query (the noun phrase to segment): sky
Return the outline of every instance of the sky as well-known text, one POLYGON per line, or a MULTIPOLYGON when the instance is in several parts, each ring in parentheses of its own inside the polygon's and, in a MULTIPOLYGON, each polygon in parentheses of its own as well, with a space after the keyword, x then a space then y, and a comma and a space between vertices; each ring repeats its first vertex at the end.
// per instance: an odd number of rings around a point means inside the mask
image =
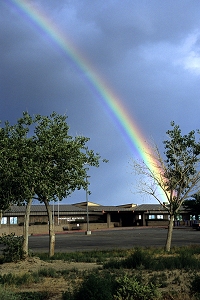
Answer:
MULTIPOLYGON (((101 162, 99 168, 91 168, 88 172, 91 193, 89 201, 104 205, 111 205, 157 203, 154 199, 139 193, 135 184, 138 180, 131 166, 131 159, 142 159, 141 152, 145 150, 138 147, 137 138, 127 141, 127 128, 123 128, 124 119, 119 117, 109 106, 108 95, 114 95, 112 102, 118 101, 128 115, 132 125, 140 131, 140 143, 148 143, 152 138, 162 151, 163 147, 162 141, 167 138, 166 134, 172 120, 181 127, 183 133, 200 128, 199 120, 200 100, 200 0, 104 0, 100 1, 96 0, 0 0, 0 120, 15 123, 25 110, 32 114, 50 115, 54 111, 68 116, 67 122, 70 127, 69 133, 74 136, 81 135, 91 138, 87 146, 108 160, 108 164, 101 162), (30 12, 20 10, 20 4, 30 4, 30 12), (31 11, 36 11, 40 21, 31 19, 31 11), (41 20, 45 20, 46 27, 41 25, 41 20), (65 40, 65 47, 58 43, 65 40), (102 93, 103 87, 107 93, 102 93), (51 34, 54 29, 54 38, 51 34), (55 35, 62 37, 57 39, 55 35)), ((68 204, 86 201, 86 191, 77 191, 62 202, 68 204)))

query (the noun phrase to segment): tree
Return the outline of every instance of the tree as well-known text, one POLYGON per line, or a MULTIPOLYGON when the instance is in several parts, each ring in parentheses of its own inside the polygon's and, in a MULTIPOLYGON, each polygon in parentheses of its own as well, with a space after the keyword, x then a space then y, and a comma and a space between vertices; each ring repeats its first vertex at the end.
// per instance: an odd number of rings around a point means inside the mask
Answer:
POLYGON ((16 125, 12 126, 7 122, 5 122, 5 126, 0 128, 0 209, 3 211, 7 209, 10 205, 23 203, 27 197, 32 197, 32 193, 30 193, 29 181, 27 177, 27 172, 31 172, 30 168, 31 168, 30 164, 27 164, 28 155, 30 155, 30 149, 29 145, 31 140, 27 135, 29 130, 28 129, 31 121, 26 113, 23 118, 19 119, 16 125))
POLYGON ((134 170, 137 174, 142 175, 139 186, 139 191, 152 196, 168 211, 170 217, 166 242, 165 250, 170 252, 174 220, 174 219, 184 201, 196 191, 199 189, 200 179, 200 173, 199 169, 200 163, 200 143, 196 141, 196 136, 199 132, 192 131, 185 135, 182 135, 180 127, 173 122, 171 122, 172 130, 167 130, 168 140, 163 141, 165 149, 164 153, 165 159, 162 158, 158 148, 155 144, 152 146, 147 154, 149 162, 144 162, 133 161, 133 166, 134 170), (164 194, 168 203, 169 204, 163 203, 161 195, 159 192, 161 190, 164 194), (150 167, 149 161, 154 162, 154 165, 150 167))
POLYGON ((27 210, 25 215, 24 230, 24 238, 23 251, 28 255, 28 231, 29 223, 30 207, 34 193, 33 187, 32 185, 34 169, 31 158, 34 152, 33 141, 32 137, 28 136, 31 124, 33 120, 27 113, 23 113, 23 117, 19 119, 15 125, 10 125, 10 122, 5 122, 5 126, 0 130, 0 205, 1 211, 6 210, 10 206, 14 204, 21 205, 26 205, 27 210))
POLYGON ((186 199, 183 204, 183 205, 185 208, 190 210, 192 214, 196 216, 200 215, 200 193, 198 190, 198 192, 192 195, 191 195, 190 199, 186 199))
POLYGON ((24 226, 24 251, 28 254, 28 235, 29 219, 31 203, 33 198, 37 199, 46 206, 49 222, 49 254, 51 257, 54 253, 55 237, 52 213, 49 203, 53 200, 55 201, 60 200, 68 196, 77 189, 88 188, 89 182, 84 179, 87 177, 85 165, 90 166, 99 166, 100 155, 87 147, 88 138, 80 136, 73 137, 68 134, 69 128, 66 122, 67 117, 58 114, 54 112, 49 116, 36 115, 33 119, 28 113, 24 113, 22 118, 18 120, 16 125, 12 126, 6 121, 5 127, 0 130, 0 200, 1 209, 5 209, 14 204, 26 204, 26 210, 24 226))
POLYGON ((50 256, 54 255, 54 249, 55 239, 54 226, 52 217, 52 213, 49 202, 53 200, 55 201, 60 200, 68 196, 77 189, 86 189, 89 183, 85 179, 87 175, 85 165, 98 167, 99 165, 100 155, 92 150, 89 150, 86 145, 89 139, 81 136, 73 137, 68 134, 69 128, 66 122, 66 116, 62 116, 54 113, 48 117, 37 115, 34 120, 35 126, 34 135, 33 139, 35 144, 35 153, 33 159, 36 166, 37 174, 35 175, 34 190, 35 194, 39 201, 44 203, 47 210, 49 222, 49 254, 50 256))

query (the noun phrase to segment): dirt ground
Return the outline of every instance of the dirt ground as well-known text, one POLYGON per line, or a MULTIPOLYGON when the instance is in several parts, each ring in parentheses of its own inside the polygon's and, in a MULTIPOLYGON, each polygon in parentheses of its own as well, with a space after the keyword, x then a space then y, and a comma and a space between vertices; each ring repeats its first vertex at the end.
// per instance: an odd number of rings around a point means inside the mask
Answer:
MULTIPOLYGON (((64 262, 60 260, 56 261, 47 262, 43 261, 36 257, 32 257, 20 262, 14 263, 5 263, 0 266, 0 275, 11 273, 13 275, 21 275, 26 274, 32 272, 36 272, 42 269, 53 269, 57 271, 66 270, 71 270, 74 275, 73 280, 79 282, 81 278, 72 270, 82 271, 92 270, 92 269, 101 267, 99 264, 93 263, 64 262)), ((188 288, 189 279, 191 275, 187 272, 182 270, 177 270, 162 272, 150 272, 143 270, 137 270, 144 279, 147 276, 153 278, 155 274, 161 278, 165 272, 165 277, 164 279, 167 283, 167 287, 162 289, 163 292, 171 290, 180 293, 181 298, 177 299, 191 299, 188 296, 189 289, 188 288)), ((70 286, 70 282, 71 278, 67 279, 67 280, 63 277, 54 278, 46 277, 40 281, 42 282, 21 285, 18 287, 14 285, 10 287, 13 292, 25 291, 47 291, 52 293, 51 300, 62 300, 62 292, 67 290, 70 286)), ((172 297, 167 299, 176 299, 172 297)))
POLYGON ((25 260, 14 263, 5 263, 1 265, 0 266, 0 272, 2 275, 6 273, 10 273, 18 275, 30 272, 34 272, 44 268, 49 269, 47 268, 52 268, 56 270, 70 270, 75 268, 81 271, 86 270, 90 270, 96 267, 100 266, 95 263, 67 262, 59 260, 54 260, 50 262, 47 262, 43 261, 36 257, 32 257, 25 260))
MULTIPOLYGON (((14 263, 5 263, 0 266, 0 274, 2 275, 11 273, 13 275, 21 275, 26 274, 32 272, 36 272, 42 269, 53 269, 57 271, 66 270, 75 270, 80 271, 91 270, 100 266, 95 263, 67 262, 59 260, 55 261, 47 262, 43 261, 36 257, 32 257, 25 260, 26 261, 21 261, 14 263)), ((30 291, 34 292, 35 291, 45 291, 52 292, 52 294, 56 294, 56 296, 52 296, 52 300, 57 300, 61 299, 62 292, 67 290, 70 286, 70 282, 61 277, 57 278, 48 278, 41 279, 41 282, 28 284, 17 287, 13 285, 10 289, 14 292, 24 291, 23 292, 30 291)))

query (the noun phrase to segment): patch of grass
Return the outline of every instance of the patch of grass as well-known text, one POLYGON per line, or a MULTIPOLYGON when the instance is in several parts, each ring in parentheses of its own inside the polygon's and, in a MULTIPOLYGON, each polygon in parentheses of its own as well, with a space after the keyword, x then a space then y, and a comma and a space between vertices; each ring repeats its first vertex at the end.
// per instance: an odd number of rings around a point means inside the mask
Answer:
POLYGON ((146 284, 139 282, 135 276, 131 277, 126 275, 121 277, 116 280, 116 285, 113 299, 116 300, 120 300, 124 299, 129 300, 137 299, 138 300, 150 300, 157 299, 155 300, 161 299, 161 294, 158 289, 157 286, 152 283, 146 284))
POLYGON ((150 275, 149 282, 150 283, 151 283, 156 286, 159 286, 161 288, 165 288, 169 285, 168 284, 167 280, 168 278, 165 272, 161 272, 163 273, 154 273, 151 277, 150 275))
POLYGON ((74 290, 74 292, 67 291, 63 293, 63 300, 109 300, 113 299, 114 283, 113 276, 108 272, 101 273, 97 271, 93 271, 88 274, 84 279, 82 283, 77 290, 74 290))
POLYGON ((74 268, 73 268, 69 270, 68 269, 62 270, 59 271, 59 277, 63 277, 66 280, 73 280, 77 278, 83 278, 87 275, 89 271, 79 271, 78 269, 74 268))
POLYGON ((43 268, 39 270, 38 273, 39 277, 48 277, 55 278, 59 277, 57 271, 53 268, 43 268))
POLYGON ((79 251, 71 253, 55 253, 54 257, 49 258, 48 253, 40 253, 34 254, 37 256, 42 260, 47 261, 60 260, 72 262, 89 262, 93 263, 94 262, 98 263, 102 263, 111 258, 127 257, 130 253, 130 250, 124 250, 116 249, 118 250, 114 250, 106 251, 108 250, 102 251, 89 251, 79 252, 79 251))
POLYGON ((194 294, 200 298, 200 275, 194 274, 194 275, 190 283, 190 290, 192 294, 194 294))
POLYGON ((23 300, 48 300, 52 299, 53 294, 51 292, 47 291, 41 291, 37 292, 21 292, 16 294, 21 298, 18 299, 23 300))
POLYGON ((140 248, 135 248, 134 252, 130 254, 127 258, 119 260, 120 259, 113 259, 113 258, 109 261, 105 263, 104 263, 103 267, 106 269, 110 268, 113 269, 125 268, 130 269, 149 269, 153 259, 149 252, 144 250, 140 248))
MULTIPOLYGON (((154 263, 151 264, 153 269, 156 270, 172 270, 177 269, 194 270, 199 269, 200 265, 200 261, 191 254, 186 252, 180 252, 179 254, 172 256, 165 256, 163 257, 161 256, 156 259, 154 263)), ((154 259, 153 257, 152 260, 154 259)))
POLYGON ((123 259, 115 258, 110 259, 110 261, 106 261, 103 265, 104 269, 118 269, 123 268, 132 269, 138 269, 142 270, 142 269, 158 271, 167 270, 181 269, 190 270, 196 270, 200 268, 200 261, 196 255, 199 251, 199 247, 192 247, 189 252, 187 247, 176 250, 173 250, 173 255, 170 253, 164 253, 158 251, 155 253, 150 249, 135 248, 133 252, 127 257, 123 259))
POLYGON ((1 285, 0 286, 0 299, 3 300, 21 300, 21 297, 18 295, 14 293, 10 290, 4 289, 6 288, 1 285))
POLYGON ((93 271, 86 276, 82 282, 82 284, 72 291, 67 290, 67 291, 63 293, 63 300, 112 300, 134 300, 147 300, 160 299, 161 295, 156 285, 149 283, 145 282, 140 277, 139 280, 136 276, 132 276, 122 273, 116 277, 116 274, 110 274, 110 272, 105 272, 93 271))
POLYGON ((32 273, 26 273, 22 275, 17 275, 9 273, 8 274, 0 275, 0 284, 1 284, 5 286, 10 286, 14 285, 19 286, 28 284, 33 283, 37 283, 39 280, 38 276, 35 276, 38 274, 32 273))
MULTIPOLYGON (((66 290, 63 294, 63 299, 74 300, 88 299, 103 300, 143 299, 159 299, 160 295, 156 298, 156 294, 159 290, 162 294, 161 299, 166 300, 176 299, 177 300, 200 299, 200 255, 200 247, 196 246, 189 247, 173 248, 170 253, 166 253, 163 249, 151 248, 135 248, 128 250, 98 251, 55 254, 54 259, 58 260, 73 262, 99 262, 103 263, 103 268, 100 267, 95 270, 87 270, 81 271, 76 268, 62 270, 58 270, 53 268, 43 268, 36 272, 29 272, 23 275, 15 275, 11 273, 0 275, 0 283, 6 288, 14 285, 18 286, 21 292, 25 287, 26 289, 33 283, 41 282, 45 278, 62 278, 66 280, 66 290), (135 293, 144 298, 137 298, 135 293), (106 289, 105 293, 102 289, 106 289)), ((40 294, 28 295, 21 299, 51 299, 44 295, 40 298, 40 294), (28 298, 29 296, 36 298, 28 298)), ((40 259, 46 255, 46 260, 52 262, 49 266, 53 266, 53 259, 49 259, 47 254, 41 254, 40 259)), ((10 296, 9 300, 13 300, 10 296)))
POLYGON ((140 248, 136 248, 134 252, 129 257, 122 261, 122 266, 125 268, 144 269, 150 269, 151 267, 152 257, 148 250, 146 251, 140 248))

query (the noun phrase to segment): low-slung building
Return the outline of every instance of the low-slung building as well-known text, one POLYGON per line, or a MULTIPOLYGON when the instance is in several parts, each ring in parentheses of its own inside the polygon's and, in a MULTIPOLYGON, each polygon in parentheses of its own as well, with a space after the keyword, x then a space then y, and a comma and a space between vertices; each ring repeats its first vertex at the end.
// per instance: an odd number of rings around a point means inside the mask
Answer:
MULTIPOLYGON (((86 230, 89 225, 90 230, 117 227, 148 226, 167 226, 169 221, 169 215, 167 210, 160 204, 144 204, 140 205, 132 204, 128 204, 117 206, 104 206, 91 202, 83 202, 70 205, 62 204, 56 201, 51 207, 55 227, 55 231, 59 232, 65 230, 86 230)), ((18 206, 14 205, 4 212, 1 222, 1 232, 9 233, 14 231, 18 233, 23 233, 24 216, 25 214, 26 206, 18 206)), ((43 205, 32 205, 31 208, 30 219, 29 223, 30 227, 29 230, 30 234, 40 233, 48 231, 48 218, 45 206, 43 205)), ((181 209, 175 220, 175 226, 181 225, 190 226, 194 217, 186 209, 182 208, 181 209)))
MULTIPOLYGON (((53 215, 53 219, 55 227, 55 231, 59 232, 69 230, 86 230, 89 223, 90 230, 101 229, 116 227, 147 226, 167 226, 169 221, 169 215, 167 210, 160 204, 144 204, 140 205, 132 204, 128 204, 116 206, 105 206, 91 202, 83 202, 70 205, 55 202, 51 207, 53 215)), ((1 222, 1 233, 5 232, 9 233, 14 231, 17 234, 22 234, 23 230, 24 218, 26 206, 18 206, 14 205, 4 212, 1 222)), ((30 224, 29 233, 34 234, 48 232, 48 218, 46 209, 44 205, 32 205, 31 208, 29 226, 30 224)), ((190 226, 192 225, 193 216, 186 209, 182 208, 181 209, 175 220, 175 226, 181 225, 190 226)))

